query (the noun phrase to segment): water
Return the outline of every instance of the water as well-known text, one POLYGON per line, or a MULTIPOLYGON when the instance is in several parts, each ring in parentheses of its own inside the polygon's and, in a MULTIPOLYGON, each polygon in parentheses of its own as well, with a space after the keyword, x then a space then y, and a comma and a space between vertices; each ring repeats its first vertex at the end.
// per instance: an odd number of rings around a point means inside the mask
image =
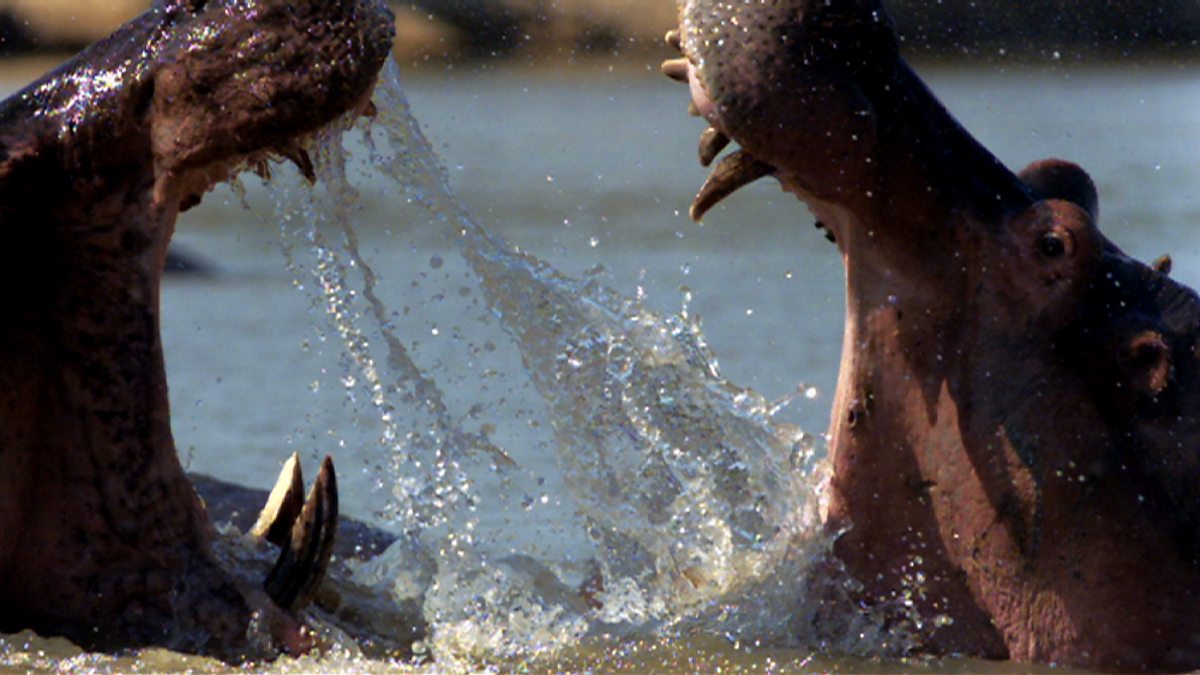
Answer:
MULTIPOLYGON (((656 79, 628 73, 552 77, 515 72, 412 84, 414 112, 428 127, 463 203, 447 194, 440 169, 414 150, 417 136, 400 115, 377 121, 372 152, 352 130, 347 143, 366 168, 344 165, 332 145, 319 155, 322 183, 310 194, 294 173, 280 167, 274 197, 247 178, 247 200, 272 217, 259 224, 230 193, 180 225, 176 241, 218 262, 216 277, 167 282, 164 326, 177 440, 191 468, 251 484, 268 485, 286 453, 337 454, 346 511, 387 524, 415 541, 361 575, 397 598, 420 597, 436 629, 427 647, 445 664, 555 663, 557 667, 781 668, 862 669, 870 662, 830 660, 831 650, 887 656, 904 638, 823 618, 813 633, 808 571, 827 543, 817 530, 823 474, 816 435, 824 428, 840 344, 840 263, 798 204, 765 184, 737 196, 698 227, 683 215, 702 177, 692 150, 699 127, 682 115, 683 93, 656 79), (580 601, 578 587, 593 587, 597 608, 580 601), (388 148, 389 127, 402 143, 388 148)), ((1011 165, 1056 153, 1088 167, 1101 188, 1104 228, 1117 243, 1144 260, 1170 250, 1180 279, 1194 286, 1200 267, 1195 229, 1200 87, 1182 72, 1162 70, 990 74, 940 71, 930 80, 956 113, 1011 165)), ((107 665, 59 645, 5 640, 3 663, 21 664, 49 647, 48 665, 107 665)), ((982 665, 949 661, 912 667, 975 669, 982 665)))
MULTIPOLYGON (((824 602, 807 609, 809 571, 829 546, 821 527, 825 471, 812 435, 771 419, 778 406, 722 378, 698 324, 684 316, 662 316, 588 278, 574 280, 477 225, 451 192, 390 71, 375 96, 380 118, 365 130, 362 141, 380 175, 390 178, 442 228, 478 287, 482 302, 466 286, 456 302, 437 293, 431 335, 447 333, 442 356, 478 371, 468 415, 459 416, 448 389, 416 363, 420 350, 403 343, 404 325, 392 319, 353 225, 363 195, 347 179, 346 141, 336 135, 322 141, 317 156, 318 190, 295 209, 295 187, 278 210, 285 223, 298 214, 304 227, 283 226, 294 271, 304 274, 290 239, 302 234, 313 251, 314 305, 324 306, 329 329, 341 346, 340 381, 360 418, 376 417, 381 429, 374 444, 388 465, 383 482, 393 494, 383 513, 433 559, 431 578, 397 588, 392 575, 412 561, 412 546, 400 546, 402 562, 394 565, 389 553, 359 576, 400 596, 420 600, 433 627, 429 647, 439 662, 456 655, 523 657, 561 650, 588 636, 612 632, 650 637, 690 625, 764 643, 795 642, 803 616, 829 612, 824 602), (491 380, 492 367, 473 367, 498 339, 513 344, 520 360, 495 362, 510 373, 502 398, 490 398, 477 384, 491 380), (506 398, 519 398, 534 428, 502 431, 491 420, 507 419, 506 398), (473 318, 484 307, 493 324, 468 335, 454 321, 473 318), (549 508, 550 520, 530 514, 548 506, 552 495, 571 509, 549 508), (325 231, 337 225, 343 250, 335 251, 325 231), (541 524, 564 534, 541 546, 541 524), (498 333, 481 348, 477 340, 498 333)), ((439 272, 456 267, 439 254, 429 264, 439 272)), ((471 377, 458 370, 445 373, 450 387, 471 377)), ((848 580, 834 578, 826 582, 836 594, 848 580)), ((833 634, 822 625, 814 628, 814 640, 833 634)))

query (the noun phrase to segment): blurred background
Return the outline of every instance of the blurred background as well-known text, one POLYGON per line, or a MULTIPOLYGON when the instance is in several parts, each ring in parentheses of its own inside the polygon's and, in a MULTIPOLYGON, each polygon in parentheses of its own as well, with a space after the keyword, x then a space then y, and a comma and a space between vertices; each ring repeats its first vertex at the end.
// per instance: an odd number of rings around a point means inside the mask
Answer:
MULTIPOLYGON (((975 0, 891 0, 887 4, 911 53, 962 56, 1010 55, 1038 58, 1123 58, 1197 51, 1200 44, 1200 3, 1195 0, 1023 0, 1019 2, 979 2, 975 0)), ((675 0, 407 0, 391 3, 398 16, 398 55, 411 63, 454 61, 481 57, 542 58, 567 55, 574 59, 589 54, 626 54, 658 50, 663 27, 673 23, 675 0)), ((76 49, 111 32, 117 25, 150 6, 151 0, 0 0, 0 54, 76 49)))

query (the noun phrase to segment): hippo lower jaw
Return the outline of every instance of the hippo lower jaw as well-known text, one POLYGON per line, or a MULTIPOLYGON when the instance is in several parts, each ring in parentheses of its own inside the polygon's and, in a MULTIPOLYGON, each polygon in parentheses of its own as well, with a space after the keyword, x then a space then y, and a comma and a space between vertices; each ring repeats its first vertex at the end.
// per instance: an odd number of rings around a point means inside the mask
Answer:
POLYGON ((741 147, 720 162, 692 207, 697 217, 740 186, 769 174, 806 202, 837 242, 846 266, 847 312, 841 367, 831 422, 832 528, 848 530, 836 541, 835 554, 863 584, 862 600, 904 622, 906 597, 924 620, 923 650, 1116 669, 1179 670, 1200 667, 1200 500, 1200 453, 1200 300, 1193 292, 1125 256, 1097 230, 1096 190, 1082 169, 1058 159, 1037 163, 1015 176, 959 126, 900 57, 890 22, 878 0, 787 0, 769 3, 681 2, 681 27, 667 38, 685 57, 663 65, 667 76, 690 83, 693 110, 712 124, 701 139, 701 161, 707 165, 732 141, 741 147))
POLYGON ((291 158, 310 177, 313 169, 302 150, 305 139, 345 115, 364 111, 395 34, 392 15, 382 0, 157 0, 151 10, 0 105, 0 230, 8 239, 0 254, 0 285, 14 290, 0 319, 0 630, 36 629, 100 649, 157 644, 239 660, 260 654, 250 634, 254 625, 265 626, 284 650, 300 651, 310 643, 290 613, 310 599, 328 558, 336 517, 336 487, 330 464, 325 467, 304 507, 281 511, 286 549, 265 593, 220 567, 211 550, 212 531, 200 501, 181 469, 172 439, 159 324, 159 294, 163 261, 178 213, 194 205, 211 186, 245 165, 263 168, 268 157, 291 158))

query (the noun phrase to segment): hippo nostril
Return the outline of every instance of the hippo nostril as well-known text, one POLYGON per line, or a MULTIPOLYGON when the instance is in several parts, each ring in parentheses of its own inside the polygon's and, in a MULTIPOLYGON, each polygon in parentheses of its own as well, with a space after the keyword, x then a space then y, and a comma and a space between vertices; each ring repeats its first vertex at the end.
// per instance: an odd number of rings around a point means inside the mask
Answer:
POLYGON ((1066 254, 1068 247, 1067 243, 1059 233, 1051 231, 1044 233, 1038 243, 1039 250, 1044 256, 1054 259, 1059 258, 1066 254))

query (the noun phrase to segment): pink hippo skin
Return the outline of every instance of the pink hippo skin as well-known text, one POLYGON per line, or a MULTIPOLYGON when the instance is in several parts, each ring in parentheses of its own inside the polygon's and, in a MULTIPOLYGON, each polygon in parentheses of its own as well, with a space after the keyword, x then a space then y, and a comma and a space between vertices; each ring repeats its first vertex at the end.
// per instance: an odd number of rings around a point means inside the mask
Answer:
POLYGON ((681 1, 681 25, 667 37, 685 58, 663 64, 667 75, 690 84, 694 109, 713 126, 702 136, 701 161, 709 164, 731 140, 741 148, 723 159, 695 201, 695 217, 747 182, 769 175, 803 200, 836 242, 846 269, 847 309, 840 377, 832 414, 833 499, 829 527, 841 532, 833 552, 862 585, 860 600, 903 622, 898 599, 910 590, 923 621, 923 651, 1123 670, 1180 670, 1200 667, 1200 539, 1197 528, 1197 454, 1200 432, 1197 344, 1200 310, 1195 293, 1169 280, 1167 260, 1150 268, 1127 257, 1098 231, 1095 187, 1081 168, 1058 160, 1041 161, 1015 176, 955 122, 900 56, 890 21, 878 0, 780 0, 772 2, 681 1))
POLYGON ((394 21, 383 0, 158 0, 149 11, 0 105, 0 286, 7 290, 0 326, 0 631, 32 629, 102 649, 157 644, 238 659, 250 656, 252 623, 273 636, 283 650, 304 650, 310 642, 291 613, 310 599, 327 563, 336 517, 336 489, 328 462, 307 505, 293 496, 274 540, 287 546, 264 591, 242 581, 215 561, 205 509, 180 467, 171 433, 159 324, 159 291, 164 256, 179 212, 193 206, 215 182, 276 157, 291 157, 310 171, 302 141, 339 117, 367 108, 375 80, 392 46, 394 21))

